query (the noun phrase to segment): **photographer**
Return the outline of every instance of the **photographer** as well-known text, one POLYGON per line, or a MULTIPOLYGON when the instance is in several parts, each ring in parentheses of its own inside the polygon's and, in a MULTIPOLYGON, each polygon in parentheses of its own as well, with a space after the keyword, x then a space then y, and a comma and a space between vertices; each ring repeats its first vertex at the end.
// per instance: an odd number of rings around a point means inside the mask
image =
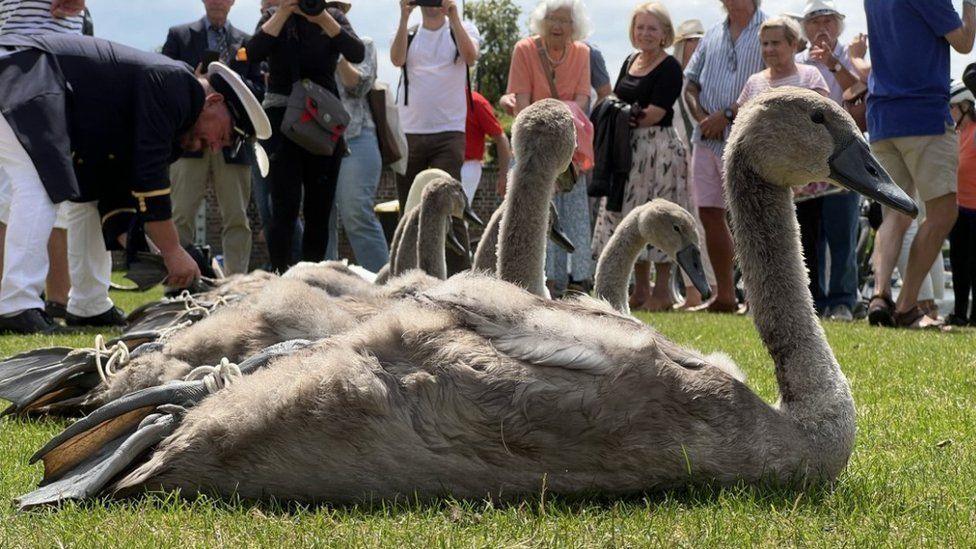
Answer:
POLYGON ((346 148, 341 139, 331 157, 314 154, 283 135, 280 131, 292 85, 300 80, 309 79, 338 97, 335 76, 339 55, 353 63, 360 63, 365 57, 365 47, 353 30, 344 14, 350 6, 342 2, 331 2, 318 14, 311 15, 300 9, 299 4, 314 5, 315 1, 282 0, 278 9, 262 17, 258 30, 247 46, 250 61, 255 64, 267 60, 269 67, 269 83, 264 105, 276 134, 265 144, 270 158, 269 184, 271 189, 272 207, 271 237, 269 248, 272 268, 282 273, 294 263, 290 253, 294 231, 304 190, 304 211, 305 229, 302 241, 302 260, 318 261, 324 259, 328 240, 328 220, 334 198, 341 160, 346 148))
MULTIPOLYGON (((402 214, 414 177, 427 168, 440 168, 460 181, 465 149, 465 132, 469 98, 466 89, 469 67, 475 64, 479 56, 480 36, 473 24, 462 22, 456 0, 401 0, 399 26, 391 46, 391 62, 404 70, 397 98, 402 126, 407 138, 408 162, 406 173, 396 179, 397 193, 402 214), (408 28, 408 21, 413 9, 420 6, 422 17, 421 25, 408 28)), ((468 260, 448 251, 448 272, 452 273, 470 266, 468 260)), ((467 243, 463 224, 456 223, 453 230, 462 243, 467 243)))

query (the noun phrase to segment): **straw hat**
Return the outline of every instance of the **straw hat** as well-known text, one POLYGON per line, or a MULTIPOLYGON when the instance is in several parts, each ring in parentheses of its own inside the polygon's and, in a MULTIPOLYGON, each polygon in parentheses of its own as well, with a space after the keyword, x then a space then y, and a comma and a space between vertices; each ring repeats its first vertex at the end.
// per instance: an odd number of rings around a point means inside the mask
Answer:
POLYGON ((674 43, 677 44, 686 40, 704 37, 705 30, 700 20, 696 19, 693 19, 682 22, 677 29, 675 35, 674 43))
POLYGON ((842 19, 845 17, 836 7, 834 0, 807 0, 803 13, 803 19, 805 20, 824 15, 836 15, 842 19))

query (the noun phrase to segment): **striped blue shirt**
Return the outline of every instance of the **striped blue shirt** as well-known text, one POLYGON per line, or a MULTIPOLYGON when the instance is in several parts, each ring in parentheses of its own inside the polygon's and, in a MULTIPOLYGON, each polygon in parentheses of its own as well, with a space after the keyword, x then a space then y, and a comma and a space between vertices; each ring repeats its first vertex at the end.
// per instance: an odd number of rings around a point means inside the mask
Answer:
MULTIPOLYGON (((700 105, 708 113, 721 112, 735 104, 747 80, 753 74, 764 69, 764 64, 762 59, 759 32, 760 26, 768 18, 761 10, 757 10, 752 19, 734 43, 729 28, 728 19, 710 28, 702 39, 685 72, 686 78, 701 88, 700 105)), ((702 139, 700 128, 696 125, 692 142, 706 146, 718 156, 722 156, 728 133, 727 129, 722 141, 702 139)))
POLYGON ((81 15, 64 18, 56 18, 50 13, 52 0, 0 0, 0 34, 24 34, 28 35, 48 33, 63 33, 82 34, 83 19, 81 15))

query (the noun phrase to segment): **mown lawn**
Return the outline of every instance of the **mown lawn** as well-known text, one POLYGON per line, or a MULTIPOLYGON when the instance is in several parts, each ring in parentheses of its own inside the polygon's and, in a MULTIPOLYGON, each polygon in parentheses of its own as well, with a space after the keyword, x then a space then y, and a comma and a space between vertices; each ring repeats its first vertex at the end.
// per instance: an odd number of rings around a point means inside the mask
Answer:
MULTIPOLYGON (((920 334, 828 323, 828 337, 854 389, 859 415, 858 443, 849 467, 835 485, 798 492, 764 488, 702 489, 619 500, 565 500, 542 494, 519 505, 496 506, 483 502, 405 503, 367 508, 304 508, 198 498, 189 502, 164 494, 123 502, 90 502, 17 515, 8 502, 33 488, 40 477, 40 467, 27 465, 28 456, 66 425, 58 420, 0 422, 0 547, 53 547, 260 546, 264 545, 331 546, 608 546, 816 545, 820 546, 889 545, 976 546, 976 331, 949 334, 920 334)), ((707 352, 720 350, 729 354, 749 375, 749 384, 770 401, 776 395, 771 365, 748 318, 659 313, 644 318, 675 340, 707 352)), ((0 356, 47 345, 91 345, 93 333, 67 337, 0 337, 0 356)), ((118 294, 119 304, 128 309, 159 294, 118 294)))

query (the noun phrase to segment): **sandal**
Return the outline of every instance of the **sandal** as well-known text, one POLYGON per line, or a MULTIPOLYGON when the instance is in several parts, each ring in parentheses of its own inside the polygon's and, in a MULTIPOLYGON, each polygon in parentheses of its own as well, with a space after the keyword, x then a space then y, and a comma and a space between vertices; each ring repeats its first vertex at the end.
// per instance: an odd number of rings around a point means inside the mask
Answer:
POLYGON ((894 314, 895 304, 888 295, 881 294, 877 294, 869 301, 867 317, 870 325, 877 326, 886 326, 891 327, 895 326, 894 314))
POLYGON ((907 311, 903 312, 894 312, 893 319, 895 327, 914 330, 923 330, 927 329, 942 330, 945 325, 943 321, 939 320, 934 320, 930 317, 917 305, 907 311))

